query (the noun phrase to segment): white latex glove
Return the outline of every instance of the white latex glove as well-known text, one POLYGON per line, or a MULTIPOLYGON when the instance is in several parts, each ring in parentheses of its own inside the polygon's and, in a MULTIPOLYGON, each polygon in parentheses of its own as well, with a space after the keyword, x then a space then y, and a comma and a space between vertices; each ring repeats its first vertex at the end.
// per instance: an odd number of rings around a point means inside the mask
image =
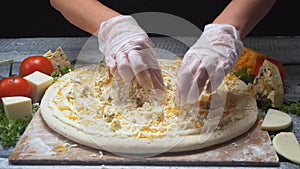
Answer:
POLYGON ((176 103, 182 106, 186 104, 191 104, 197 102, 208 80, 207 90, 212 91, 216 90, 223 80, 226 74, 228 74, 235 66, 239 57, 243 52, 244 47, 242 42, 239 37, 237 30, 232 25, 222 24, 210 24, 206 25, 202 34, 195 44, 190 48, 184 56, 183 61, 178 73, 178 77, 176 95, 176 103))
POLYGON ((163 90, 163 79, 161 74, 161 70, 158 63, 153 50, 153 45, 146 32, 141 28, 133 17, 125 15, 120 15, 115 17, 101 23, 98 33, 99 50, 105 55, 105 61, 110 70, 114 76, 118 77, 129 83, 133 80, 137 80, 138 83, 143 87, 149 89, 158 89, 163 90))

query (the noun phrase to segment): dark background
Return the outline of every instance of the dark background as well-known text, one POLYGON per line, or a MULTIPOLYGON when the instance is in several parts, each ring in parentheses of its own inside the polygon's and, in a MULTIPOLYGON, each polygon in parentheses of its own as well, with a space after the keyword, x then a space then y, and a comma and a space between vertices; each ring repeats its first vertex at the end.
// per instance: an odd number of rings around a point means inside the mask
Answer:
MULTIPOLYGON (((35 37, 66 37, 75 36, 79 37, 91 35, 79 29, 70 23, 57 11, 51 6, 49 0, 28 0, 24 1, 16 0, 8 0, 0 2, 0 17, 1 21, 0 32, 0 38, 12 38, 35 37)), ((105 4, 124 14, 129 14, 137 12, 149 11, 154 12, 158 11, 173 14, 185 18, 198 26, 202 30, 204 25, 212 21, 230 0, 217 0, 201 1, 204 5, 194 5, 195 1, 186 1, 178 2, 174 0, 170 1, 166 0, 104 0, 105 4), (210 7, 207 7, 204 2, 212 6, 214 10, 210 7)), ((296 0, 292 1, 278 0, 269 14, 252 30, 248 36, 289 36, 300 35, 300 27, 298 21, 300 10, 296 0)))

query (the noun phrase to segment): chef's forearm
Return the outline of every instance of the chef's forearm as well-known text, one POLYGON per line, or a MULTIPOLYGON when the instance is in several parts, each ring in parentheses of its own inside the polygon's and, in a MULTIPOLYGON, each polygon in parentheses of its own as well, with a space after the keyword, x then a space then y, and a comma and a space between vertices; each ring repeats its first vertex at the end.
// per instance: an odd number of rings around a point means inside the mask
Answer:
POLYGON ((64 17, 71 23, 81 29, 92 34, 97 35, 97 32, 100 26, 101 22, 118 15, 120 15, 119 13, 105 6, 96 0, 50 0, 51 5, 57 10, 61 12, 64 17))
POLYGON ((245 37, 268 12, 269 12, 276 1, 277 0, 232 0, 229 4, 222 12, 214 21, 213 23, 224 24, 230 24, 234 26, 235 26, 239 33, 241 38, 245 37))

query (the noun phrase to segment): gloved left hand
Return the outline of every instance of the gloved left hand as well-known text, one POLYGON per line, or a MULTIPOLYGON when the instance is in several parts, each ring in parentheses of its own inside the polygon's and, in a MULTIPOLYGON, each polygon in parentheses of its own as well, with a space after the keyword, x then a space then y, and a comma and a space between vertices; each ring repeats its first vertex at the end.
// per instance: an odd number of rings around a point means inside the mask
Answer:
POLYGON ((239 57, 243 52, 244 47, 242 42, 240 39, 236 28, 231 25, 225 24, 210 24, 206 25, 202 34, 198 40, 187 52, 184 56, 182 64, 178 72, 177 88, 176 93, 176 104, 182 106, 186 104, 192 104, 198 101, 200 95, 204 89, 205 85, 209 82, 207 86, 207 91, 212 91, 216 90, 223 80, 226 74, 228 74, 235 66, 239 57))

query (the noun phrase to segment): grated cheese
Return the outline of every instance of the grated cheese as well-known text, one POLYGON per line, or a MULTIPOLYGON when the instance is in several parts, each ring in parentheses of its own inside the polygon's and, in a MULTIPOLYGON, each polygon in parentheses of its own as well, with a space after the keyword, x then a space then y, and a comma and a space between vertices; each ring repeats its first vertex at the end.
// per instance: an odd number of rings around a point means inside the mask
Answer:
MULTIPOLYGON (((144 89, 136 83, 127 84, 116 79, 111 75, 108 68, 103 63, 82 68, 72 71, 54 84, 58 87, 57 94, 50 99, 55 104, 49 104, 50 107, 55 106, 61 111, 62 115, 56 118, 65 118, 77 124, 80 128, 88 133, 100 134, 107 136, 131 137, 151 140, 157 138, 169 136, 176 137, 176 132, 180 135, 189 133, 202 128, 208 117, 208 111, 211 105, 212 94, 205 91, 201 95, 199 105, 188 105, 183 107, 179 107, 174 103, 175 97, 177 70, 182 62, 179 60, 158 60, 162 70, 162 74, 164 79, 165 93, 161 102, 152 98, 153 91, 144 89)), ((232 118, 235 106, 234 102, 234 98, 241 93, 250 91, 248 87, 240 88, 239 80, 232 75, 228 75, 217 91, 228 92, 227 97, 224 116, 232 118)), ((224 118, 224 124, 226 119, 224 118)))

